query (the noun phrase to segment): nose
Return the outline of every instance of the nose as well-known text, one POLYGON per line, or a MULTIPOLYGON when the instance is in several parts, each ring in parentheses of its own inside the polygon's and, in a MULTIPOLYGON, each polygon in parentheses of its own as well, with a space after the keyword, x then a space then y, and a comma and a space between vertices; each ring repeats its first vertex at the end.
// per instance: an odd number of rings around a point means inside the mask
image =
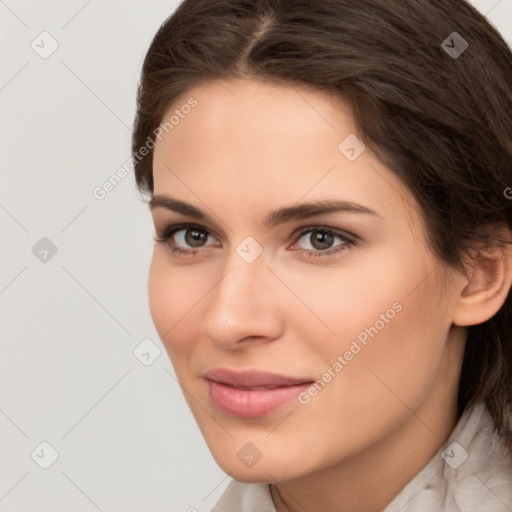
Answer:
POLYGON ((209 295, 205 319, 205 325, 206 335, 220 348, 234 350, 249 343, 262 343, 279 338, 282 334, 283 318, 279 298, 280 289, 275 277, 267 267, 266 262, 262 257, 251 263, 246 262, 235 253, 209 295))

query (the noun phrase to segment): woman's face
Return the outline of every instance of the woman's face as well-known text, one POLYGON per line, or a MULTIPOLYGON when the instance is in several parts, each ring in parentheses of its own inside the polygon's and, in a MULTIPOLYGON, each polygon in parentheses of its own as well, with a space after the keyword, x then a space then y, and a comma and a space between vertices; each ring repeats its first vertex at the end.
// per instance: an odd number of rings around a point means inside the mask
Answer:
POLYGON ((157 236, 169 235, 166 241, 156 242, 149 277, 149 298, 152 317, 184 391, 187 402, 218 464, 234 478, 244 481, 289 480, 344 462, 372 447, 382 446, 405 428, 421 429, 432 439, 453 403, 464 341, 451 319, 458 292, 456 274, 437 259, 428 248, 417 204, 395 175, 360 144, 350 109, 336 109, 326 96, 301 88, 272 85, 246 79, 194 87, 164 115, 164 122, 178 109, 180 118, 157 142, 154 155, 154 196, 152 214, 157 236), (192 96, 197 102, 193 108, 181 108, 192 96))

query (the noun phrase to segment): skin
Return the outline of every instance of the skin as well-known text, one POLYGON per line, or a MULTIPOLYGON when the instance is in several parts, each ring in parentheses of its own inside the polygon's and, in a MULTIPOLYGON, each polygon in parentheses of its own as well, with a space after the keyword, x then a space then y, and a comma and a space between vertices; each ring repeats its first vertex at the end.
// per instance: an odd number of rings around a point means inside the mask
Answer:
MULTIPOLYGON (((465 341, 465 326, 494 314, 506 297, 480 291, 489 280, 482 269, 471 283, 466 276, 444 264, 429 248, 417 203, 401 181, 367 149, 353 162, 337 149, 341 141, 357 131, 348 105, 336 105, 326 95, 308 89, 239 79, 194 87, 171 106, 170 114, 192 95, 199 104, 156 144, 154 156, 154 193, 190 203, 212 217, 206 221, 158 207, 151 210, 157 236, 171 224, 190 223, 203 226, 209 234, 202 248, 188 245, 181 235, 155 245, 149 278, 149 297, 152 319, 171 360, 191 410, 217 463, 234 478, 245 482, 269 482, 277 511, 375 511, 383 509, 434 455, 457 423, 456 393, 465 341), (242 419, 223 414, 211 401, 203 374, 211 368, 256 369, 317 380, 347 351, 355 338, 397 302, 402 308, 306 406, 295 399, 276 412, 262 418, 242 419), (339 211, 287 222, 268 229, 263 221, 271 210, 309 200, 342 199, 372 208, 378 215, 339 211), (334 237, 331 246, 343 249, 326 256, 310 242, 314 229, 302 236, 295 231, 308 226, 332 227, 355 236, 353 245, 334 237), (253 263, 246 263, 235 250, 247 236, 253 237, 264 251, 253 263), (249 441, 261 452, 261 459, 251 467, 245 467, 236 454, 249 441), (170 247, 173 241, 176 246, 197 252, 191 255, 172 254, 170 247)), ((511 286, 508 270, 493 280, 496 290, 511 286)))

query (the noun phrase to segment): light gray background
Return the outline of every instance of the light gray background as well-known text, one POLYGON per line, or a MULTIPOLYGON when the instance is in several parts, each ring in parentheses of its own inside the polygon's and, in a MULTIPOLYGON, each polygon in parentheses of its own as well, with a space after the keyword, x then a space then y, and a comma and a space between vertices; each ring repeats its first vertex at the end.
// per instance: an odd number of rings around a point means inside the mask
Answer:
MULTIPOLYGON (((153 231, 150 217, 134 186, 133 171, 101 201, 91 194, 125 163, 130 153, 130 131, 134 116, 136 87, 143 56, 155 31, 176 6, 176 1, 53 0, 49 2, 0 0, 0 45, 1 165, 0 216, 2 231, 2 263, 0 267, 1 346, 0 369, 0 512, 208 511, 230 480, 215 464, 185 402, 165 352, 152 323, 147 302, 147 275, 151 256, 153 231), (45 236, 57 247, 56 255, 44 254, 45 246, 34 246, 45 236), (150 355, 136 359, 134 349, 147 338, 150 355), (45 470, 40 465, 51 462, 51 450, 41 442, 48 442, 58 453, 58 458, 45 470), (47 59, 38 54, 50 51, 53 38, 59 46, 47 59)), ((512 0, 478 0, 473 2, 512 43, 512 0)))

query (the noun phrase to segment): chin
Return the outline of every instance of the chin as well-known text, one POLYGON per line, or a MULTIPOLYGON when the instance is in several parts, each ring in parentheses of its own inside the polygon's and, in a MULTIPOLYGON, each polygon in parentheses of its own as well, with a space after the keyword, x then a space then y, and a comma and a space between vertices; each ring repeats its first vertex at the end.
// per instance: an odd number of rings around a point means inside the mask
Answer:
POLYGON ((265 483, 284 482, 305 476, 310 470, 303 466, 303 455, 297 458, 285 452, 281 448, 269 453, 261 453, 261 457, 255 463, 250 460, 244 461, 245 454, 250 453, 250 449, 243 450, 243 444, 242 448, 231 452, 230 450, 220 448, 217 452, 213 449, 211 452, 215 460, 221 469, 231 477, 236 480, 248 483, 265 483))

